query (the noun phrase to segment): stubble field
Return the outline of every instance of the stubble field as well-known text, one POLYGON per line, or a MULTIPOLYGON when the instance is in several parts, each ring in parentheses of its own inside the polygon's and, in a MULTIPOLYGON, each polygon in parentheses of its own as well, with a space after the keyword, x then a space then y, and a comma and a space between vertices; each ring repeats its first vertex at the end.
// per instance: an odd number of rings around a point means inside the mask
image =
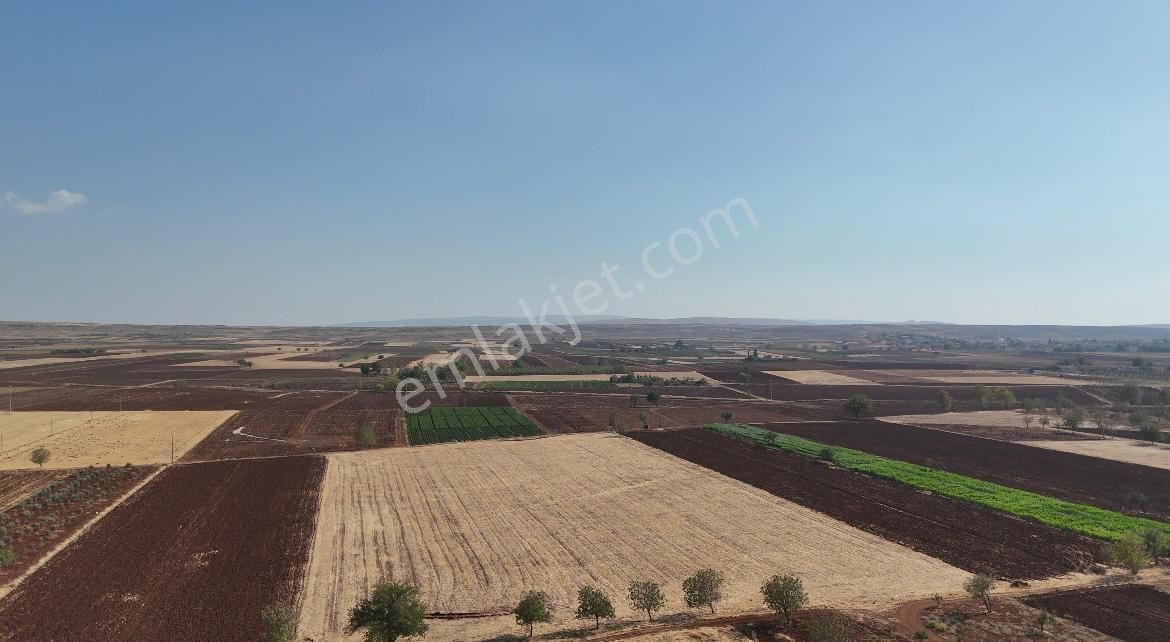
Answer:
MULTIPOLYGON (((618 597, 632 579, 651 578, 662 582, 668 594, 668 611, 681 611, 679 588, 684 577, 703 565, 726 571, 728 583, 722 612, 760 609, 759 583, 776 572, 802 575, 813 603, 861 607, 954 589, 966 575, 958 569, 716 473, 615 435, 589 434, 528 441, 486 442, 331 455, 322 492, 322 506, 306 584, 300 634, 318 640, 342 640, 346 612, 372 583, 384 577, 417 583, 431 612, 505 614, 527 589, 548 590, 559 610, 554 627, 568 627, 577 586, 589 582, 618 597)), ((510 616, 436 621, 428 639, 470 639, 516 631, 510 616)), ((620 617, 635 617, 621 599, 614 601, 620 617)))
POLYGON ((39 446, 49 449, 51 457, 44 467, 51 469, 77 468, 90 465, 157 464, 171 462, 172 436, 175 460, 179 458, 235 413, 231 411, 136 411, 132 412, 20 412, 0 416, 0 432, 3 436, 3 448, 0 452, 0 469, 24 469, 37 467, 29 459, 31 451, 39 446))

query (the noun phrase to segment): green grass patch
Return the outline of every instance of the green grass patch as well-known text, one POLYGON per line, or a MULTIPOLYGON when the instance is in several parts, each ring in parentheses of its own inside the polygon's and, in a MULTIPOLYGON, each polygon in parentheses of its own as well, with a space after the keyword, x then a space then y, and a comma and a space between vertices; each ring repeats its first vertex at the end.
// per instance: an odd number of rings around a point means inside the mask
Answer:
POLYGON ((718 433, 746 440, 776 449, 810 458, 820 458, 826 448, 833 450, 833 463, 839 467, 900 482, 913 487, 1100 539, 1115 541, 1125 534, 1155 528, 1170 534, 1170 524, 1144 518, 1130 516, 1096 507, 1060 500, 948 472, 890 459, 742 424, 710 424, 706 428, 718 433))
POLYGON ((489 376, 518 376, 551 375, 624 374, 629 371, 627 366, 619 365, 569 365, 547 366, 522 366, 506 366, 492 370, 488 370, 484 373, 489 376))
POLYGON ((511 407, 505 406, 485 406, 481 407, 432 407, 420 412, 406 414, 407 434, 409 444, 420 445, 460 441, 472 441, 507 437, 534 436, 544 434, 534 423, 511 407))

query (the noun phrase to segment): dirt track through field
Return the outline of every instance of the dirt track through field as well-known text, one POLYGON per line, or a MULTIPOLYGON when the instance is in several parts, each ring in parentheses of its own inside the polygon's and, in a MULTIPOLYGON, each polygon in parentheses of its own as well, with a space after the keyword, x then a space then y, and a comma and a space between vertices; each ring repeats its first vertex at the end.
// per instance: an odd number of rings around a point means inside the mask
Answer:
MULTIPOLYGON (((708 565, 726 571, 728 583, 721 613, 761 609, 758 584, 773 573, 792 572, 802 576, 814 603, 873 607, 954 587, 967 575, 958 569, 711 471, 613 434, 588 434, 523 441, 469 443, 331 455, 322 496, 322 507, 304 596, 300 635, 319 641, 347 639, 341 632, 346 612, 370 584, 383 577, 418 583, 430 612, 507 612, 527 589, 549 590, 558 608, 556 627, 571 626, 571 604, 581 583, 596 584, 613 596, 620 617, 635 617, 621 597, 632 578, 653 578, 665 583, 669 611, 681 611, 680 581, 695 569, 708 565)), ((516 632, 512 617, 435 622, 427 639, 462 640, 516 632)))

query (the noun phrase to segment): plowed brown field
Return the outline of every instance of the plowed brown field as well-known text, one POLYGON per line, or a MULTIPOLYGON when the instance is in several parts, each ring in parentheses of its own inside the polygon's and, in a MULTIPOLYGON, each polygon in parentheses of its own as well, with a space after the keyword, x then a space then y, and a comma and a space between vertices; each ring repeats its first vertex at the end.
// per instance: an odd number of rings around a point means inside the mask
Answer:
POLYGON ((314 456, 171 466, 70 544, 0 602, 0 640, 204 640, 252 642, 261 638, 259 612, 269 603, 293 601, 299 592, 310 546, 324 461, 314 456))

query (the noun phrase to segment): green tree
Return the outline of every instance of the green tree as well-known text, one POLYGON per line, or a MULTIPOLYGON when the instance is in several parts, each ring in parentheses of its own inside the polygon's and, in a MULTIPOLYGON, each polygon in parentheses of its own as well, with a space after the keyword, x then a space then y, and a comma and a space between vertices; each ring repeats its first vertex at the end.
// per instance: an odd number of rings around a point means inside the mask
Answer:
POLYGON ((1071 430, 1078 430, 1085 419, 1085 413, 1082 408, 1074 406, 1066 411, 1063 421, 1064 427, 1071 430))
POLYGON ((1142 532, 1143 547, 1155 566, 1160 562, 1160 558, 1164 555, 1170 554, 1170 535, 1159 529, 1155 528, 1149 528, 1142 532))
POLYGON ((1002 387, 991 389, 990 398, 990 402, 993 407, 1005 409, 1012 408, 1019 404, 1011 389, 1002 387))
POLYGON ((586 619, 591 618, 595 619, 595 629, 599 629, 599 623, 601 618, 611 619, 615 617, 614 607, 611 601, 601 590, 588 586, 582 586, 578 593, 578 605, 575 616, 579 619, 586 619))
POLYGON ((297 622, 295 611, 291 608, 282 604, 275 604, 264 608, 261 613, 261 619, 264 629, 264 642, 290 642, 295 639, 297 622))
POLYGON ((731 423, 734 416, 733 412, 729 410, 725 410, 720 415, 724 422, 725 423, 731 423))
POLYGON ((963 587, 966 592, 972 597, 982 601, 988 613, 992 612, 992 605, 990 599, 990 594, 996 583, 994 578, 985 574, 976 574, 964 582, 963 587))
POLYGON ((850 396, 845 405, 846 410, 857 418, 870 414, 873 410, 873 402, 868 396, 861 394, 850 396))
POLYGON ((546 623, 552 621, 552 614, 549 595, 542 591, 529 591, 518 604, 513 611, 518 625, 528 627, 528 637, 532 638, 534 625, 538 623, 546 623))
POLYGON ((661 587, 657 582, 647 580, 643 581, 635 581, 630 584, 628 591, 628 597, 632 606, 637 610, 646 612, 649 620, 653 621, 652 613, 659 610, 665 605, 665 598, 661 587))
POLYGON ((411 585, 389 581, 376 583, 369 596, 350 610, 346 631, 349 635, 364 629, 366 642, 394 642, 399 638, 425 635, 428 627, 425 621, 426 610, 421 601, 418 589, 411 585))
POLYGON ((1107 548, 1107 557, 1112 564, 1129 570, 1131 574, 1137 575, 1139 571, 1147 566, 1150 561, 1147 557, 1144 543, 1138 535, 1133 533, 1127 533, 1107 548))
POLYGON ((1048 625, 1052 624, 1055 620, 1055 617, 1050 614, 1050 612, 1042 608, 1037 615, 1037 625, 1041 633, 1044 633, 1048 625))
POLYGON ((1143 397, 1143 391, 1140 385, 1132 383, 1123 386, 1120 391, 1120 397, 1123 401, 1132 405, 1140 405, 1143 397))
POLYGON ((629 395, 629 401, 630 407, 636 407, 639 399, 639 395, 635 395, 631 394, 633 395, 629 395))
POLYGON ((0 568, 6 567, 15 561, 15 555, 11 549, 7 547, 0 547, 0 568))
POLYGON ((644 429, 649 429, 649 414, 644 411, 638 411, 638 417, 644 429))
POLYGON ((950 412, 953 407, 953 399, 949 391, 945 390, 940 390, 937 396, 936 401, 937 406, 941 412, 950 412))
POLYGON ((790 623, 792 614, 804 606, 808 602, 808 597, 804 590, 801 579, 791 575, 774 575, 760 588, 766 606, 781 615, 785 623, 790 623))
POLYGON ((368 425, 364 425, 355 430, 354 438, 357 445, 361 448, 369 448, 374 447, 377 443, 376 433, 372 427, 368 425))
POLYGON ((991 391, 984 385, 980 384, 975 387, 975 395, 981 409, 986 409, 989 405, 991 401, 991 391))
POLYGON ((646 394, 646 400, 653 404, 657 405, 661 397, 660 393, 652 391, 646 394))
POLYGON ((724 580, 722 572, 711 569, 700 569, 683 581, 683 592, 686 605, 690 608, 708 607, 714 614, 714 604, 722 599, 721 591, 724 580))
POLYGON ((49 449, 42 447, 38 447, 31 452, 30 458, 31 462, 43 468, 43 465, 48 462, 51 456, 49 449))

